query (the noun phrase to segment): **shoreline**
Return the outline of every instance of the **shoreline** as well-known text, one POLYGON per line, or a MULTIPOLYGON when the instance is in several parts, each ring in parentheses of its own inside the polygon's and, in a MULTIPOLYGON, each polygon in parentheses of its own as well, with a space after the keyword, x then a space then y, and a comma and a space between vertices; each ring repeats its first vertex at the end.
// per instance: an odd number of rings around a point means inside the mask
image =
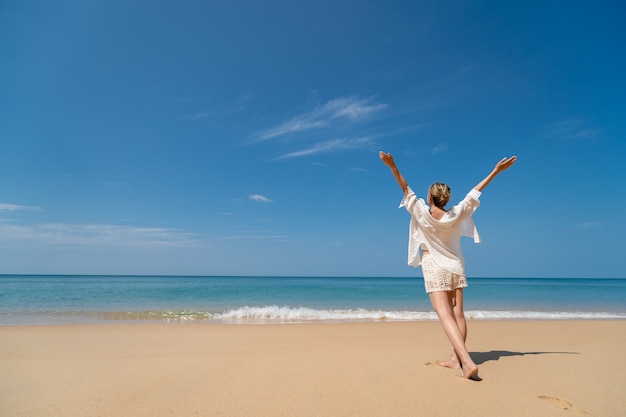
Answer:
MULTIPOLYGON (((405 320, 325 320, 294 320, 282 321, 278 320, 246 319, 232 321, 222 320, 212 320, 200 319, 180 320, 176 319, 168 320, 113 320, 104 322, 70 322, 38 323, 0 324, 0 329, 15 328, 95 327, 111 327, 120 326, 124 327, 133 326, 259 326, 278 326, 287 325, 291 326, 302 325, 316 325, 320 326, 331 325, 350 325, 369 324, 373 325, 396 324, 403 324, 438 323, 438 318, 431 319, 405 320)), ((466 317, 467 324, 477 323, 557 323, 580 322, 584 323, 605 322, 626 322, 626 318, 621 317, 611 318, 582 318, 578 317, 570 318, 477 318, 466 317)))
MULTIPOLYGON (((307 307, 274 306, 251 307, 247 306, 221 312, 212 312, 189 309, 184 310, 172 309, 133 311, 82 311, 78 312, 66 311, 0 313, 0 326, 75 325, 157 324, 191 323, 206 324, 292 324, 357 323, 402 323, 439 321, 433 309, 424 311, 356 308, 358 309, 319 309, 307 307)), ((582 321, 626 320, 626 311, 544 311, 522 310, 470 310, 465 312, 466 320, 471 321, 582 321)))
POLYGON ((72 417, 146 415, 159 417, 168 415, 290 416, 444 416, 462 414, 469 416, 562 416, 564 411, 574 414, 611 417, 621 416, 626 406, 620 383, 626 370, 623 348, 626 344, 626 320, 469 320, 468 350, 480 368, 481 383, 461 379, 456 371, 432 365, 450 354, 450 348, 438 321, 400 322, 302 323, 292 325, 222 324, 217 323, 70 325, 28 326, 0 326, 0 415, 37 417, 52 414, 72 417))

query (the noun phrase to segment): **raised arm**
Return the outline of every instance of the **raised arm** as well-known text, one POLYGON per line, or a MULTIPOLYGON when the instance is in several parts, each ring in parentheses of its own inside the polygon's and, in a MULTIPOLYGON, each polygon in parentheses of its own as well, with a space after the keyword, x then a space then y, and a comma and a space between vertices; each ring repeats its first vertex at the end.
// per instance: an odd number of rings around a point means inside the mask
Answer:
POLYGON ((511 158, 506 158, 506 157, 499 161, 489 175, 488 175, 472 189, 479 191, 482 191, 498 174, 505 170, 509 168, 514 164, 516 160, 516 156, 509 157, 511 158))
POLYGON ((390 168, 396 180, 402 189, 404 194, 406 195, 408 191, 408 187, 407 183, 405 179, 399 171, 395 163, 391 154, 380 151, 379 155, 382 162, 390 168))

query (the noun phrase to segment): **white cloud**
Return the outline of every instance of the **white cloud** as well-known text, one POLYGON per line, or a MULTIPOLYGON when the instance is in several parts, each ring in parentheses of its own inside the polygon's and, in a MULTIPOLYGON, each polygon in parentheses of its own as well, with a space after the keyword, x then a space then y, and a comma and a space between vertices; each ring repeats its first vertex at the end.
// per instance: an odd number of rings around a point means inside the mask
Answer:
POLYGON ((191 120, 195 120, 206 119, 212 117, 214 117, 214 112, 210 111, 202 111, 204 112, 199 112, 195 114, 189 116, 188 115, 186 119, 191 120))
POLYGON ((83 246, 116 247, 181 247, 199 246, 203 243, 194 234, 175 229, 109 225, 85 224, 55 224, 28 225, 30 226, 0 224, 0 242, 11 243, 33 243, 43 245, 52 245, 57 246, 62 245, 83 246))
POLYGON ((377 103, 373 102, 373 98, 366 98, 348 97, 334 99, 323 105, 317 107, 311 111, 294 117, 290 120, 262 133, 259 138, 261 141, 292 133, 318 128, 329 127, 334 119, 346 119, 353 121, 364 119, 373 114, 381 111, 388 107, 386 104, 377 103))
POLYGON ((104 185, 108 187, 117 188, 130 188, 131 186, 132 185, 128 183, 123 181, 104 181, 104 185))
POLYGON ((598 138, 601 133, 600 129, 588 127, 586 122, 581 119, 571 118, 552 124, 545 128, 545 137, 549 138, 553 138, 561 140, 592 140, 598 138))
POLYGON ((249 200, 257 202, 268 203, 272 201, 271 199, 270 199, 265 196, 258 194, 253 194, 249 195, 249 200))
POLYGON ((341 117, 345 117, 354 120, 363 118, 379 111, 383 110, 388 106, 385 104, 379 104, 375 103, 371 104, 372 98, 341 98, 330 101, 322 110, 331 114, 333 119, 341 117))
POLYGON ((316 128, 324 127, 328 126, 328 123, 323 121, 312 121, 295 118, 275 128, 271 129, 267 131, 261 136, 261 140, 264 140, 280 136, 287 134, 311 129, 316 128))
POLYGON ((431 149, 431 151, 433 154, 437 154, 442 153, 448 150, 448 145, 443 143, 440 143, 431 149))
POLYGON ((601 226, 603 224, 600 222, 588 221, 590 222, 584 222, 579 224, 578 226, 580 229, 585 230, 596 228, 601 226))
MULTIPOLYGON (((184 120, 190 120, 195 121, 205 119, 214 120, 212 121, 223 119, 233 115, 244 111, 248 108, 248 104, 253 97, 253 94, 244 94, 234 98, 230 102, 217 105, 212 109, 206 109, 184 117, 184 120)), ((190 98, 183 98, 182 102, 192 102, 196 99, 190 98)), ((204 102, 206 100, 198 98, 204 102)))
POLYGON ((308 148, 283 155, 276 158, 277 160, 282 159, 296 158, 301 157, 314 155, 322 153, 327 153, 341 150, 345 150, 369 147, 372 143, 372 139, 368 137, 362 137, 364 138, 348 139, 336 139, 318 143, 308 148))
POLYGON ((41 207, 31 206, 24 206, 12 204, 4 203, 0 203, 0 212, 5 211, 11 212, 24 211, 41 211, 41 207))
POLYGON ((224 237, 224 240, 264 240, 283 241, 288 239, 288 235, 266 234, 256 234, 253 233, 249 234, 232 235, 224 237))

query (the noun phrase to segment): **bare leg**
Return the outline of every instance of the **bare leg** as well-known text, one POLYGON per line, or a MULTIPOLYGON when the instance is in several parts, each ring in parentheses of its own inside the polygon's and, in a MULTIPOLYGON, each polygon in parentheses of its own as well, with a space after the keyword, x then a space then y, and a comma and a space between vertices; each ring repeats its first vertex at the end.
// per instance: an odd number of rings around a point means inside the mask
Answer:
POLYGON ((453 302, 454 297, 450 295, 456 291, 450 292, 433 292, 429 294, 432 305, 439 318, 441 324, 445 333, 452 345, 463 370, 463 377, 473 379, 478 374, 478 368, 471 358, 465 345, 466 332, 462 332, 460 327, 456 320, 453 302))
MULTIPOLYGON (((464 314, 463 299, 463 291, 462 287, 446 293, 452 306, 455 320, 463 336, 464 343, 467 339, 467 327, 464 314)), ((454 350, 453 353, 448 360, 439 362, 439 365, 453 369, 461 368, 461 363, 459 357, 454 350)))

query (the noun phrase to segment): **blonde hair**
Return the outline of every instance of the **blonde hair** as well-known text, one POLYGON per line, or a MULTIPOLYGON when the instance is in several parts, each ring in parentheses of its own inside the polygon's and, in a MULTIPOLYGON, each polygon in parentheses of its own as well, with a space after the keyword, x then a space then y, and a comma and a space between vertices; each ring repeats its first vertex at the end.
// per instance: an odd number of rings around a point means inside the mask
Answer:
POLYGON ((451 194, 449 186, 445 184, 441 183, 433 183, 429 189, 429 196, 435 206, 439 208, 443 209, 445 205, 449 202, 451 194))

